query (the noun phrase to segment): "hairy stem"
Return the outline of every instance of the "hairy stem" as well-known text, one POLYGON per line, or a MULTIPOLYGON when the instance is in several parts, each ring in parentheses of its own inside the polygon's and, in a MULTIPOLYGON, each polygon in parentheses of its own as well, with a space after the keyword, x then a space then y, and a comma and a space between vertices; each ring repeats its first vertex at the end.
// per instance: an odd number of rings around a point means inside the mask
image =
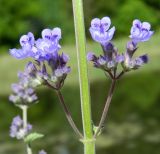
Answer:
POLYGON ((75 124, 73 120, 70 112, 66 105, 62 94, 60 90, 58 90, 56 91, 60 101, 62 107, 65 113, 67 119, 69 123, 77 135, 78 135, 82 140, 83 136, 80 132, 76 125, 75 124))
POLYGON ((108 111, 112 98, 115 87, 116 81, 116 79, 112 79, 112 81, 109 91, 105 105, 101 118, 100 122, 99 123, 98 128, 94 136, 95 137, 97 137, 98 133, 100 132, 104 125, 104 124, 108 111))
POLYGON ((79 75, 80 90, 81 102, 82 121, 83 125, 84 139, 83 138, 84 148, 84 153, 87 154, 95 154, 95 139, 93 138, 93 134, 92 121, 91 114, 90 95, 88 77, 87 65, 86 54, 86 41, 85 32, 84 19, 83 8, 83 4, 82 0, 72 0, 73 6, 74 21, 75 27, 76 46, 77 50, 78 67, 79 75))
MULTIPOLYGON (((22 108, 23 116, 23 126, 25 130, 27 127, 27 113, 28 107, 24 105, 22 108)), ((32 154, 32 150, 30 144, 26 144, 26 148, 27 154, 32 154)))

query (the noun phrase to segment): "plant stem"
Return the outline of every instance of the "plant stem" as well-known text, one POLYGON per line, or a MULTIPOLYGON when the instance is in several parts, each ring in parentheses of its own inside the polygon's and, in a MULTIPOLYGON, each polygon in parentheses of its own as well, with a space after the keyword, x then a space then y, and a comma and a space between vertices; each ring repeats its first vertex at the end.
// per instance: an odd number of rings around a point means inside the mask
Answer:
MULTIPOLYGON (((25 130, 27 127, 27 113, 28 107, 24 105, 23 107, 22 105, 23 119, 23 126, 25 130)), ((30 144, 26 144, 26 146, 27 154, 32 154, 32 150, 30 144)))
POLYGON ((117 80, 116 79, 112 79, 112 81, 109 91, 106 102, 104 109, 102 114, 101 119, 99 123, 98 128, 94 136, 96 138, 98 134, 101 130, 101 129, 104 125, 104 124, 108 111, 112 98, 115 87, 116 82, 117 80))
POLYGON ((93 137, 93 132, 91 114, 90 95, 89 89, 88 74, 87 68, 86 51, 86 41, 85 34, 84 19, 83 8, 83 4, 82 0, 72 0, 73 6, 74 21, 75 27, 75 35, 76 39, 77 55, 78 62, 79 80, 80 86, 81 104, 82 119, 84 136, 83 142, 84 144, 84 150, 85 154, 95 154, 95 140, 93 137))
POLYGON ((83 136, 78 129, 75 124, 72 118, 71 114, 64 101, 63 95, 62 94, 60 90, 58 90, 56 91, 60 101, 61 105, 62 106, 65 113, 67 119, 69 123, 77 135, 78 135, 82 140, 83 136))

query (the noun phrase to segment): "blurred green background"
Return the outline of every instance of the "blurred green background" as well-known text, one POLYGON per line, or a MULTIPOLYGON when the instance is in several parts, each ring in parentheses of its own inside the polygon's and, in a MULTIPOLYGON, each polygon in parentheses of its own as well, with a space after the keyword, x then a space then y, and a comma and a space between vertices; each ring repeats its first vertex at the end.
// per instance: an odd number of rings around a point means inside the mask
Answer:
MULTIPOLYGON (((112 24, 116 26, 116 33, 114 38, 114 42, 121 52, 125 52, 125 45, 128 40, 131 25, 133 19, 138 18, 142 20, 151 22, 155 34, 149 42, 145 43, 139 44, 139 49, 136 54, 148 53, 150 57, 150 63, 141 69, 125 75, 117 84, 117 88, 109 111, 108 120, 103 135, 97 139, 97 153, 100 154, 152 154, 160 154, 160 34, 159 30, 160 24, 160 0, 84 0, 85 18, 87 38, 87 51, 94 51, 99 55, 101 51, 100 46, 92 41, 89 36, 88 30, 91 19, 97 17, 110 16, 112 19, 112 24)), ((21 142, 9 137, 9 129, 13 116, 20 114, 20 110, 8 101, 8 97, 11 92, 10 85, 12 83, 17 82, 17 71, 23 70, 27 60, 17 60, 8 55, 8 49, 18 46, 19 37, 29 31, 34 32, 36 37, 40 37, 40 33, 42 29, 48 27, 50 28, 58 26, 62 28, 63 36, 61 43, 63 45, 62 50, 70 55, 70 64, 72 71, 66 80, 65 85, 62 91, 69 107, 78 126, 82 129, 81 120, 80 103, 78 79, 76 52, 74 44, 74 38, 73 19, 71 1, 61 0, 0 0, 0 91, 0 154, 24 154, 24 146, 21 142)), ((42 133, 46 134, 44 139, 36 141, 33 145, 34 153, 43 148, 50 154, 82 154, 83 148, 82 144, 78 142, 71 130, 67 122, 54 91, 43 88, 37 90, 39 98, 39 103, 33 106, 29 111, 29 116, 30 122, 34 125, 34 129, 42 133)), ((110 82, 100 70, 94 69, 89 63, 89 73, 91 93, 93 121, 98 124, 107 94, 108 87, 110 82)))

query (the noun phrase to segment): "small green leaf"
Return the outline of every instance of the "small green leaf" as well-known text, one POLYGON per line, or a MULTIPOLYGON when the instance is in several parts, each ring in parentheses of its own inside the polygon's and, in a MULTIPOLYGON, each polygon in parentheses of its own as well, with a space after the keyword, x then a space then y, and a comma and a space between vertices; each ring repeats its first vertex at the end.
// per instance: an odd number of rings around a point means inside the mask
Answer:
POLYGON ((44 135, 39 133, 35 133, 37 132, 33 133, 32 133, 26 136, 24 140, 26 143, 30 143, 33 142, 33 141, 41 138, 45 136, 44 135))

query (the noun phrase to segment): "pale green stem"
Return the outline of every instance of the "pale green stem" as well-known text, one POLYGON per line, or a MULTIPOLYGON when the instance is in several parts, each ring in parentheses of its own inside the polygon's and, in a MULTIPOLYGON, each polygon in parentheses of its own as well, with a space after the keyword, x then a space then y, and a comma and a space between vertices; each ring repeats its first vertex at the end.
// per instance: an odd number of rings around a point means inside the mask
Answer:
MULTIPOLYGON (((23 126, 25 130, 27 127, 27 111, 28 107, 24 105, 24 106, 21 107, 23 112, 23 126)), ((30 144, 26 144, 26 148, 27 154, 32 154, 32 150, 30 144)))
POLYGON ((81 103, 82 121, 83 125, 84 137, 83 141, 85 154, 95 154, 95 140, 93 136, 93 132, 91 114, 90 95, 89 89, 88 74, 87 68, 86 51, 86 43, 85 32, 84 21, 83 8, 83 4, 82 0, 72 0, 73 5, 73 9, 75 28, 76 41, 77 53, 78 64, 79 78, 80 85, 81 103))

